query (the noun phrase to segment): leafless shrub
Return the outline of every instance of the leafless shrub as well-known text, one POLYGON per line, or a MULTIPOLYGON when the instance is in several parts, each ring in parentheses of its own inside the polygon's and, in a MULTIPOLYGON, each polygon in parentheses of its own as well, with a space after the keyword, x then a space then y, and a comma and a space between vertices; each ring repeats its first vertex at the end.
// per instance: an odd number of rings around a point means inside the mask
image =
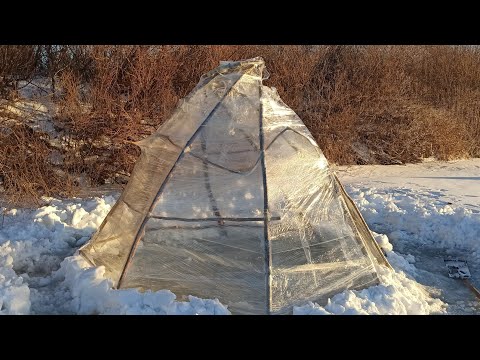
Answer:
POLYGON ((41 196, 64 195, 70 195, 74 193, 74 180, 70 175, 54 167, 49 160, 51 150, 42 133, 34 132, 29 126, 14 124, 0 127, 0 176, 5 195, 8 201, 13 203, 40 204, 41 196))
POLYGON ((14 46, 0 45, 0 98, 9 100, 16 97, 16 93, 19 81, 31 79, 34 75, 37 67, 40 53, 37 46, 22 45, 14 46))
POLYGON ((0 175, 8 173, 5 187, 12 193, 57 193, 60 179, 75 184, 71 178, 85 177, 92 186, 117 179, 118 174, 128 176, 140 151, 131 143, 149 135, 169 117, 178 101, 193 88, 202 74, 216 66, 220 60, 235 60, 260 56, 264 57, 270 76, 265 85, 276 87, 283 100, 296 111, 306 124, 330 161, 340 164, 361 164, 372 163, 391 164, 413 162, 432 156, 445 160, 480 155, 480 52, 476 47, 456 46, 266 46, 261 45, 215 46, 131 46, 58 46, 44 45, 17 47, 0 46, 0 90, 14 88, 12 81, 40 76, 50 76, 58 109, 54 122, 64 138, 61 150, 64 161, 59 165, 49 165, 47 153, 53 151, 45 140, 47 134, 29 134, 26 127, 16 128, 17 137, 0 145, 0 175), (42 165, 37 171, 12 167, 11 149, 24 154, 23 167, 36 155, 42 165), (33 156, 31 146, 43 149, 33 156), (15 181, 11 171, 18 171, 19 177, 15 181), (32 183, 31 188, 22 182, 28 178, 32 183))

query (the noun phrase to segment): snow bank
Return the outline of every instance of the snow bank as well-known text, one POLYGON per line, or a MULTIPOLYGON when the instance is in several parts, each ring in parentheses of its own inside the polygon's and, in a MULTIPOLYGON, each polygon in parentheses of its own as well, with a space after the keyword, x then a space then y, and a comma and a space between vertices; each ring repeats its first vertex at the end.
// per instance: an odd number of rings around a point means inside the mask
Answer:
POLYGON ((417 315, 440 314, 445 313, 447 305, 440 300, 432 298, 423 287, 411 277, 417 272, 414 265, 415 259, 412 255, 403 256, 394 252, 393 247, 386 235, 373 233, 375 239, 387 255, 387 259, 395 270, 391 270, 383 267, 379 268, 380 285, 370 287, 361 291, 349 290, 336 295, 329 299, 327 305, 323 307, 315 303, 310 302, 304 306, 294 308, 294 315, 369 315, 391 315, 395 314, 410 315, 417 315))
MULTIPOLYGON (((428 165, 427 170, 442 180, 442 189, 428 188, 428 183, 410 183, 411 187, 399 187, 394 181, 408 182, 404 179, 390 178, 384 174, 385 168, 376 169, 381 173, 371 175, 366 167, 359 167, 352 169, 354 176, 350 175, 350 185, 346 185, 346 189, 357 205, 370 228, 379 233, 373 233, 378 244, 382 247, 395 271, 385 270, 380 273, 382 284, 359 291, 346 291, 332 297, 326 306, 322 307, 312 302, 304 306, 295 308, 295 314, 428 314, 445 313, 448 305, 437 299, 430 297, 422 285, 418 284, 415 279, 420 277, 415 266, 416 259, 412 254, 399 254, 412 248, 425 246, 437 249, 439 254, 459 253, 468 254, 469 262, 474 266, 480 259, 480 212, 475 209, 477 205, 472 204, 477 196, 471 191, 463 195, 470 198, 465 206, 455 192, 447 202, 444 198, 444 193, 450 193, 449 179, 457 179, 456 187, 460 186, 459 181, 472 181, 473 177, 453 177, 445 164, 428 165), (361 181, 368 184, 360 187, 356 181, 361 181), (443 173, 436 174, 437 166, 443 173), (377 182, 379 187, 371 186, 377 182)), ((404 172, 403 176, 411 181, 420 179, 424 182, 428 180, 439 181, 434 176, 420 178, 421 168, 417 166, 417 171, 410 173, 402 167, 396 170, 404 172)), ((442 276, 432 272, 431 276, 442 276)))
POLYGON ((12 250, 9 242, 0 245, 0 314, 8 314, 12 315, 17 314, 28 314, 30 310, 30 291, 27 285, 23 283, 22 277, 17 276, 13 268, 13 263, 12 250))
POLYGON ((65 284, 70 288, 73 299, 71 303, 72 309, 76 314, 124 314, 151 315, 155 314, 164 315, 227 315, 231 313, 217 300, 205 300, 193 296, 189 296, 189 302, 177 302, 175 294, 168 290, 153 292, 149 291, 142 293, 132 289, 112 290, 110 281, 104 278, 104 267, 91 268, 82 257, 77 255, 65 259, 57 275, 63 275, 65 284))
POLYGON ((314 303, 310 303, 304 306, 294 308, 294 314, 299 315, 329 315, 333 314, 350 315, 365 315, 369 314, 380 315, 390 315, 395 314, 414 315, 440 314, 445 312, 445 304, 440 300, 431 298, 425 290, 417 283, 413 280, 408 278, 403 272, 398 272, 385 269, 381 270, 380 277, 382 284, 359 291, 345 291, 332 297, 326 306, 322 307, 314 303))
POLYGON ((4 212, 3 225, 0 229, 0 304, 0 314, 21 314, 50 312, 48 308, 48 304, 58 305, 61 299, 53 299, 55 294, 50 294, 46 296, 44 288, 52 282, 52 273, 57 270, 64 258, 73 254, 79 246, 86 242, 99 225, 115 202, 115 197, 108 196, 103 198, 91 199, 83 201, 77 200, 66 201, 44 198, 49 204, 38 209, 31 210, 25 209, 21 210, 15 209, 4 212))
POLYGON ((394 243, 396 248, 402 248, 406 242, 414 242, 420 246, 427 245, 442 249, 451 249, 468 250, 472 260, 476 261, 480 260, 480 213, 468 208, 455 206, 432 196, 432 192, 408 189, 378 189, 374 188, 364 189, 349 186, 348 190, 372 230, 386 234, 394 243))
POLYGON ((75 254, 77 249, 88 240, 101 223, 116 201, 116 197, 106 196, 86 200, 74 199, 67 201, 45 199, 49 204, 34 210, 20 210, 14 209, 6 212, 3 226, 0 230, 0 314, 56 313, 79 314, 229 314, 228 309, 216 300, 205 300, 190 296, 188 302, 175 302, 175 295, 168 290, 141 293, 135 290, 112 290, 110 282, 103 277, 104 267, 92 268, 79 256, 75 254))

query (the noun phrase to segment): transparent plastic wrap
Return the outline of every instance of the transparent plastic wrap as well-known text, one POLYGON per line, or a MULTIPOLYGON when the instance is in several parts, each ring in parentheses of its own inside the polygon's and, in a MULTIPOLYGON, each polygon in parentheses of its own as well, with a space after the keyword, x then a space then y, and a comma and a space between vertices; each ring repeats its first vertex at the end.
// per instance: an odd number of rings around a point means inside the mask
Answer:
POLYGON ((191 295, 207 298, 217 298, 235 314, 289 313, 294 305, 312 301, 322 302, 335 293, 348 288, 360 288, 377 283, 376 267, 379 263, 389 266, 355 206, 330 170, 323 154, 298 116, 282 102, 274 90, 262 85, 263 59, 256 58, 237 62, 225 62, 204 76, 189 96, 183 100, 171 118, 152 135, 139 143, 142 154, 121 197, 91 241, 79 252, 95 266, 104 265, 107 274, 119 288, 132 287, 147 290, 171 289, 181 300, 191 295))

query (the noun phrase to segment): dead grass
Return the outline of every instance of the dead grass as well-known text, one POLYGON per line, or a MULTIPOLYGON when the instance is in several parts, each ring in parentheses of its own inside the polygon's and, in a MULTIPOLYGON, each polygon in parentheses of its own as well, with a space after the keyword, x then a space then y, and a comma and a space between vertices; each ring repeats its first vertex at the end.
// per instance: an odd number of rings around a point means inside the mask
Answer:
POLYGON ((85 177, 88 183, 96 185, 109 181, 119 181, 131 171, 140 151, 130 143, 147 136, 169 117, 178 101, 194 87, 202 74, 216 66, 220 60, 232 60, 262 56, 265 60, 270 77, 264 84, 276 87, 283 100, 299 114, 318 142, 330 162, 341 164, 361 164, 374 163, 389 164, 413 162, 432 156, 442 160, 480 156, 480 52, 476 47, 456 46, 178 46, 60 46, 0 47, 0 53, 5 55, 0 64, 1 85, 0 94, 10 94, 11 79, 27 79, 35 75, 52 77, 56 80, 58 112, 55 123, 65 136, 62 148, 63 164, 50 166, 47 158, 53 149, 45 144, 45 134, 30 134, 25 127, 13 129, 18 137, 4 136, 0 149, 0 176, 4 177, 4 188, 10 193, 31 196, 38 193, 57 194, 61 189, 57 186, 67 178, 85 177), (24 154, 20 163, 14 166, 12 151, 24 154), (33 159, 43 165, 28 170, 33 159), (15 59, 21 59, 18 63, 23 65, 15 67, 15 59), (32 152, 32 147, 42 150, 32 152), (60 171, 67 175, 55 175, 60 171))
POLYGON ((72 176, 53 166, 49 159, 51 152, 48 142, 43 139, 45 134, 34 132, 29 126, 14 124, 5 124, 0 129, 0 179, 7 202, 26 205, 41 203, 41 196, 51 196, 55 195, 66 196, 75 194, 75 184, 72 176))

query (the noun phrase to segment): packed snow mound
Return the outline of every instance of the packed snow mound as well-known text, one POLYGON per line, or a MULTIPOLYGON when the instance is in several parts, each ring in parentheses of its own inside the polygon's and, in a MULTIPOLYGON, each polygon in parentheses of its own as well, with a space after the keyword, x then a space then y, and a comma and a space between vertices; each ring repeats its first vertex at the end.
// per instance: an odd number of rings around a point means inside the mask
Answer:
POLYGON ((299 315, 372 315, 391 315, 395 314, 412 315, 442 314, 446 312, 445 305, 441 300, 431 298, 425 290, 417 283, 413 280, 409 279, 403 272, 398 272, 385 269, 379 273, 382 284, 358 291, 345 291, 332 297, 326 306, 322 307, 314 303, 310 303, 304 306, 294 308, 294 314, 299 315))
POLYGON ((78 248, 86 242, 100 225, 116 201, 116 196, 105 196, 86 200, 74 199, 66 201, 50 198, 43 198, 48 204, 37 209, 29 210, 12 209, 4 212, 5 216, 0 231, 0 314, 169 314, 210 314, 221 315, 230 313, 218 300, 202 299, 191 296, 188 302, 175 301, 176 296, 168 290, 141 293, 135 290, 113 290, 109 281, 103 277, 104 267, 92 268, 79 256, 75 254, 78 248))
POLYGON ((30 291, 27 285, 23 283, 22 277, 17 276, 13 268, 13 257, 11 256, 12 250, 9 242, 6 243, 0 246, 0 314, 5 315, 15 315, 28 314, 30 310, 30 291))
POLYGON ((447 304, 438 299, 432 298, 424 288, 411 277, 416 273, 416 267, 412 264, 416 261, 412 255, 404 256, 393 251, 393 247, 386 235, 373 233, 375 239, 385 253, 394 270, 381 267, 378 272, 382 284, 358 291, 348 290, 336 295, 329 299, 327 305, 323 307, 315 303, 311 302, 306 305, 294 308, 294 315, 391 315, 395 314, 408 315, 417 315, 440 314, 446 313, 447 304))
POLYGON ((181 302, 175 301, 176 297, 170 290, 163 290, 155 292, 148 291, 141 293, 133 289, 112 290, 110 281, 104 278, 105 271, 103 266, 93 268, 80 256, 76 255, 65 259, 57 275, 64 277, 64 282, 70 290, 73 298, 71 302, 72 310, 78 314, 106 314, 129 315, 227 315, 231 313, 218 300, 202 299, 193 296, 189 296, 189 302, 181 302))
POLYGON ((347 188, 350 195, 354 200, 362 214, 372 230, 385 234, 394 242, 396 248, 402 249, 403 245, 408 242, 414 242, 420 245, 427 245, 442 249, 454 250, 458 249, 463 250, 467 249, 471 257, 476 261, 480 260, 480 211, 463 207, 457 207, 453 204, 439 199, 434 196, 435 192, 429 191, 413 190, 404 188, 397 189, 357 188, 351 186, 347 188))

